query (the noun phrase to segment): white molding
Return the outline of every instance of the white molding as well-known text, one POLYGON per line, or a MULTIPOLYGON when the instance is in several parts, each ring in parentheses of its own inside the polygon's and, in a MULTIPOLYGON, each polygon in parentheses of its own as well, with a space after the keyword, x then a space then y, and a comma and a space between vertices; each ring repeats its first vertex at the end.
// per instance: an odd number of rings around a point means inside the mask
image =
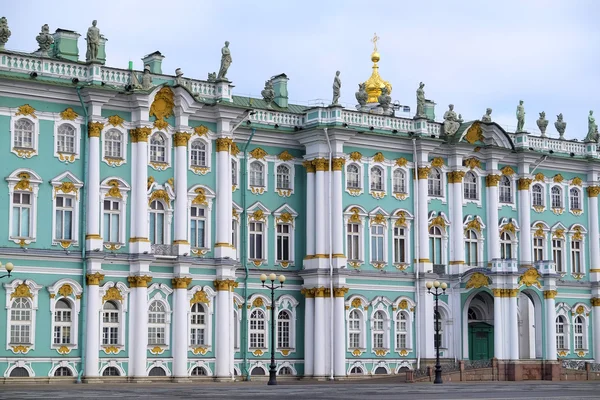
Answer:
POLYGON ((73 163, 75 160, 80 158, 81 152, 81 123, 77 123, 77 121, 55 121, 54 124, 54 157, 58 158, 62 162, 69 163, 73 163), (74 153, 58 153, 58 132, 61 126, 68 125, 75 129, 74 136, 74 153))
POLYGON ((83 290, 80 284, 75 280, 68 278, 64 278, 57 281, 52 285, 47 287, 47 289, 50 294, 50 304, 51 326, 50 336, 51 348, 56 349, 60 348, 64 344, 55 344, 53 335, 55 324, 55 320, 54 316, 56 304, 59 300, 63 299, 71 304, 71 343, 66 346, 72 349, 77 349, 79 344, 78 342, 79 336, 79 316, 81 305, 81 297, 83 290), (64 285, 69 285, 72 289, 72 295, 65 297, 59 294, 58 291, 64 285))
POLYGON ((10 240, 19 245, 22 239, 26 245, 36 241, 37 235, 37 203, 38 199, 39 185, 43 182, 40 176, 30 169, 21 168, 14 171, 6 178, 9 190, 9 211, 8 236, 10 240), (23 172, 28 173, 31 190, 21 190, 18 192, 27 192, 31 194, 31 207, 29 233, 30 233, 29 237, 15 237, 11 235, 11 231, 13 224, 13 195, 15 191, 15 186, 20 182, 19 174, 23 172))
POLYGON ((31 350, 35 350, 36 338, 36 314, 38 309, 39 291, 44 287, 41 285, 37 285, 34 281, 29 279, 23 280, 16 279, 11 282, 4 285, 6 296, 5 300, 6 316, 6 350, 11 350, 16 353, 11 347, 21 345, 21 343, 10 344, 11 334, 11 312, 14 299, 11 297, 16 288, 22 284, 24 284, 28 287, 32 297, 27 299, 31 306, 30 335, 30 343, 24 344, 27 348, 26 354, 31 350))
POLYGON ((38 118, 35 118, 29 115, 17 116, 13 116, 17 112, 16 108, 13 113, 11 108, 11 112, 6 116, 11 115, 10 126, 10 144, 11 152, 18 157, 23 158, 30 158, 39 154, 39 135, 40 129, 39 124, 40 116, 37 110, 35 114, 38 118), (23 148, 24 152, 18 151, 15 147, 15 122, 21 119, 25 119, 32 123, 33 123, 32 146, 31 148, 23 148), (32 150, 32 152, 26 151, 28 150, 32 150))
POLYGON ((127 164, 128 143, 129 141, 128 132, 127 128, 128 124, 124 126, 114 126, 105 124, 103 129, 101 133, 101 153, 102 161, 108 165, 115 167, 127 164), (106 143, 106 134, 113 130, 118 131, 121 135, 121 160, 109 160, 106 155, 105 149, 106 143))
POLYGON ((186 154, 188 169, 190 171, 197 175, 205 175, 212 171, 212 140, 207 136, 204 137, 192 134, 187 147, 186 148, 186 154), (200 141, 206 146, 204 151, 205 155, 205 166, 192 166, 192 147, 191 149, 192 143, 200 141))

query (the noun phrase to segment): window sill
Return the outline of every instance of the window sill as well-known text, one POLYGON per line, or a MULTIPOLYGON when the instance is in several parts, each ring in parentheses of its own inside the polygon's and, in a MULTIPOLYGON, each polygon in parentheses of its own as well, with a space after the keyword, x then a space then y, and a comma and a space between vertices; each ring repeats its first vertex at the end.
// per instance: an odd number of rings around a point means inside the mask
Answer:
POLYGON ((198 345, 191 345, 188 347, 188 351, 189 351, 196 355, 201 354, 199 355, 204 355, 208 352, 212 350, 210 346, 204 344, 198 345))
POLYGON ((267 260, 265 259, 249 259, 248 261, 252 263, 254 266, 258 267, 262 265, 262 264, 267 262, 267 260))
POLYGON ((261 195, 266 191, 266 187, 264 186, 258 186, 250 185, 250 189, 251 193, 255 194, 259 194, 261 195))

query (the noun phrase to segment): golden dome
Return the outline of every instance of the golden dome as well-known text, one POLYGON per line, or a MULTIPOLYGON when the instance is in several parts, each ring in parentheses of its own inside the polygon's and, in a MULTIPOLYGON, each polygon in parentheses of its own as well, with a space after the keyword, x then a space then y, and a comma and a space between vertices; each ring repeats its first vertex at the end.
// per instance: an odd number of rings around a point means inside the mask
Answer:
POLYGON ((387 81, 383 80, 379 74, 379 68, 377 63, 380 61, 380 55, 377 50, 377 46, 376 44, 379 39, 376 34, 372 40, 374 44, 374 50, 371 56, 371 61, 373 62, 372 71, 371 77, 365 82, 366 91, 368 95, 367 103, 378 103, 378 98, 381 94, 383 88, 386 87, 389 95, 391 95, 392 89, 392 85, 387 81))

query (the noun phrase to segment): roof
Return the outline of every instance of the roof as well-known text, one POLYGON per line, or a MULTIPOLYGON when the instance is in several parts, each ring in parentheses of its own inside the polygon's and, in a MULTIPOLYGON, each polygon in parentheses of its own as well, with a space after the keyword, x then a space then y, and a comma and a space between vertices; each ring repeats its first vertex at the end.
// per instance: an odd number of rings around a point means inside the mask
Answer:
POLYGON ((288 104, 288 107, 284 108, 280 107, 274 102, 271 103, 271 108, 267 107, 267 104, 265 100, 261 99, 232 95, 232 103, 235 105, 248 108, 261 109, 267 109, 275 111, 287 112, 292 113, 303 114, 309 107, 304 106, 300 105, 288 104))

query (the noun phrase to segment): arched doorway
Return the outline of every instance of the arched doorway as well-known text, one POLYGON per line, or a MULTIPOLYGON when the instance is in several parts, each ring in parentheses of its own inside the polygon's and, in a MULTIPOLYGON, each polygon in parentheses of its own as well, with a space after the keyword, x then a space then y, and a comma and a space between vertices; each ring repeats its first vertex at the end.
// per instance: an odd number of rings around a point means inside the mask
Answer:
POLYGON ((517 299, 518 317, 519 347, 519 359, 541 359, 543 350, 542 341, 542 304, 538 294, 529 288, 520 292, 517 299))
POLYGON ((473 360, 486 360, 491 359, 494 355, 494 302, 492 296, 486 292, 482 291, 475 294, 465 303, 465 310, 466 314, 464 319, 467 325, 468 355, 468 359, 473 360))

